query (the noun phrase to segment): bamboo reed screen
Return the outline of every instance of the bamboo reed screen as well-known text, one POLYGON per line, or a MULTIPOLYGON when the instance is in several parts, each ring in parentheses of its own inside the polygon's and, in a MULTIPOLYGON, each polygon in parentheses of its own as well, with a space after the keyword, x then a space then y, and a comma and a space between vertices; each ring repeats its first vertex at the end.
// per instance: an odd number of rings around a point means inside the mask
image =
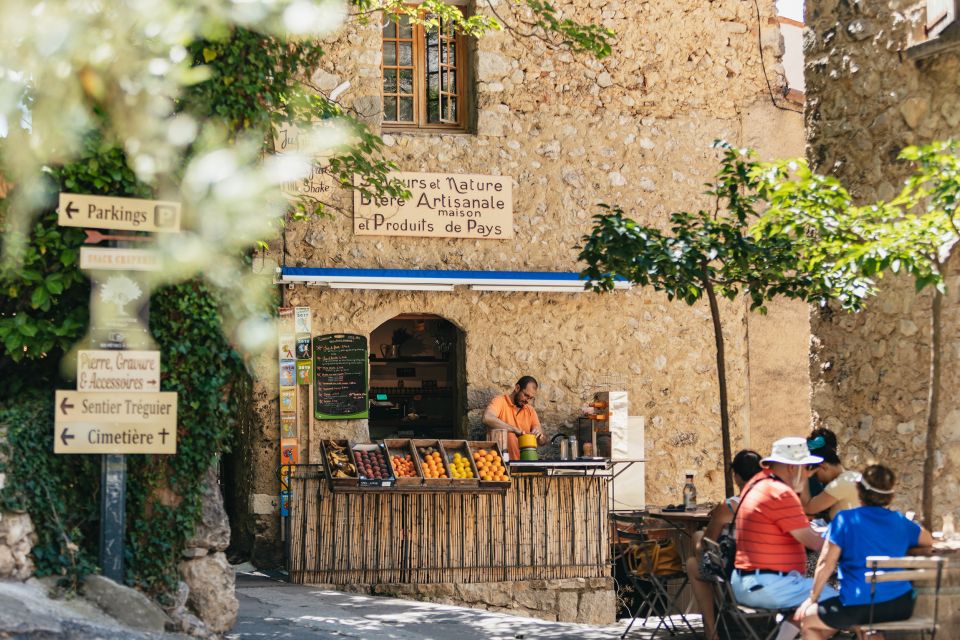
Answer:
POLYGON ((511 487, 504 492, 460 491, 331 491, 319 466, 299 465, 290 481, 292 494, 289 519, 290 581, 297 583, 345 585, 350 584, 469 582, 513 581, 605 576, 610 574, 607 510, 607 477, 597 476, 515 476, 511 487))

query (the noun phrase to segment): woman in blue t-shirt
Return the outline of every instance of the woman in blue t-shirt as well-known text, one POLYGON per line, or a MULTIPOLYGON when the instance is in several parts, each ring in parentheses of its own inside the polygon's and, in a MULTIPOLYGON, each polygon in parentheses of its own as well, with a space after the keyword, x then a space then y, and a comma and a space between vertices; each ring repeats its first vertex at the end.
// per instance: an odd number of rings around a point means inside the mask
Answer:
MULTIPOLYGON (((933 539, 929 532, 897 512, 887 508, 894 496, 895 474, 884 465, 871 465, 864 470, 857 486, 861 507, 839 512, 831 522, 817 566, 810 596, 797 610, 797 617, 802 620, 802 639, 818 640, 831 638, 838 630, 869 623, 871 588, 865 577, 867 556, 904 556, 911 547, 932 546, 933 539), (835 569, 839 569, 840 596, 818 602, 822 589, 835 569)), ((912 616, 915 596, 910 581, 897 581, 876 584, 873 622, 904 620, 912 616)))

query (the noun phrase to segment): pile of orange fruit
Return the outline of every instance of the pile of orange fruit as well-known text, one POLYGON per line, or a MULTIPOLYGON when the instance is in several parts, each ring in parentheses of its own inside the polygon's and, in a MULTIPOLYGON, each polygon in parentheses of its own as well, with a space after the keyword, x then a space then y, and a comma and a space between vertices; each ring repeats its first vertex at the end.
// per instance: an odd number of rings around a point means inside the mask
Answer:
POLYGON ((486 481, 509 481, 509 477, 501 458, 494 449, 487 450, 479 450, 475 452, 473 457, 479 473, 480 479, 486 481))
POLYGON ((391 460, 396 476, 397 477, 412 478, 417 477, 417 473, 411 455, 407 454, 406 456, 394 455, 391 460))
POLYGON ((424 456, 422 465, 425 478, 446 478, 448 477, 439 451, 435 451, 424 456))

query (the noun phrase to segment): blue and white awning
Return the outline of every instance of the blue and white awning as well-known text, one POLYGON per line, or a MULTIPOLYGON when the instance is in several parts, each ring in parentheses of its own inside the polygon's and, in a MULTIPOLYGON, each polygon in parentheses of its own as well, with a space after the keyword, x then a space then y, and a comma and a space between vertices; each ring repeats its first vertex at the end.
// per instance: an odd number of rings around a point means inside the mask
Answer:
MULTIPOLYGON (((301 284, 341 289, 411 290, 420 291, 453 291, 455 287, 462 286, 476 291, 574 293, 584 292, 585 280, 577 272, 431 270, 279 267, 278 272, 278 284, 301 284)), ((631 284, 622 278, 617 278, 614 289, 629 289, 631 284)))

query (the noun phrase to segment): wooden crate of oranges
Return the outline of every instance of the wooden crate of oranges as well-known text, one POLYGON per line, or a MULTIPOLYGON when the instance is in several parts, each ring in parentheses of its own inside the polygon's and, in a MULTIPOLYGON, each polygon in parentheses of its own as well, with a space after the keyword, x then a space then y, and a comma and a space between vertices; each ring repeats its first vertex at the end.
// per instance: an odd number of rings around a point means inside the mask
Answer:
POLYGON ((423 473, 420 466, 420 462, 409 439, 384 439, 384 443, 396 476, 396 486, 403 487, 421 486, 423 482, 423 473))
POLYGON ((425 485, 444 485, 449 486, 451 476, 441 444, 439 440, 421 439, 414 439, 410 441, 419 462, 425 485))
POLYGON ((451 484, 458 486, 479 486, 479 475, 466 440, 440 440, 451 473, 451 484))
POLYGON ((507 466, 503 461, 502 452, 495 441, 470 441, 469 445, 474 463, 478 470, 480 487, 509 487, 511 480, 507 466))

